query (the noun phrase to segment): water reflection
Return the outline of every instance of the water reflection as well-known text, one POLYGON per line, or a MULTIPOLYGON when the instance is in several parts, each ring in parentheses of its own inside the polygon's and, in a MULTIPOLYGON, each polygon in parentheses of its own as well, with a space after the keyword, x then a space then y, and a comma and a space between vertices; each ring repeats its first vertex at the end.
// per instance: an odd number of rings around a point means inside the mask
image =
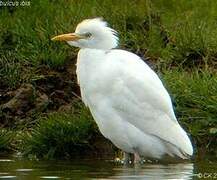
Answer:
POLYGON ((98 161, 91 160, 85 161, 84 160, 78 161, 28 161, 8 159, 0 160, 0 179, 23 179, 21 180, 30 179, 32 180, 37 179, 100 179, 195 179, 197 173, 204 172, 208 172, 208 170, 212 169, 212 172, 216 172, 216 163, 206 165, 200 166, 200 164, 185 163, 164 165, 162 164, 145 164, 138 166, 126 166, 115 164, 114 162, 98 161))
POLYGON ((193 173, 193 164, 191 163, 184 163, 180 164, 172 164, 168 165, 154 164, 144 164, 144 165, 132 168, 127 168, 122 167, 114 169, 117 173, 114 175, 107 178, 114 179, 192 179, 193 173))

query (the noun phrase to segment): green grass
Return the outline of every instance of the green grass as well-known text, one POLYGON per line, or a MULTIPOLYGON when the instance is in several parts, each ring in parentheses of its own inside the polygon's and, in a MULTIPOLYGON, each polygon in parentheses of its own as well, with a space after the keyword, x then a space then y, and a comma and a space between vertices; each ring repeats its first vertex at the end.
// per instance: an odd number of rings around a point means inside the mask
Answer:
POLYGON ((214 152, 217 156, 216 147, 216 143, 215 139, 217 135, 217 119, 216 115, 217 93, 217 74, 210 74, 210 72, 194 70, 190 75, 188 72, 182 71, 173 70, 171 71, 167 71, 163 76, 164 81, 166 86, 175 102, 175 110, 178 118, 180 122, 185 128, 189 133, 197 147, 203 146, 211 152, 214 152))
MULTIPOLYGON (((167 71, 163 76, 167 88, 175 100, 176 108, 178 115, 181 119, 186 120, 190 123, 192 122, 196 124, 198 122, 203 122, 210 125, 210 128, 215 127, 217 122, 216 114, 217 93, 216 95, 217 89, 217 75, 212 75, 208 72, 200 72, 196 70, 192 72, 192 74, 182 71, 176 71, 167 71)), ((194 135, 204 131, 209 131, 209 129, 200 128, 195 131, 192 128, 191 134, 194 135)))
MULTIPOLYGON (((211 149, 215 149, 216 144, 213 139, 216 135, 216 129, 217 99, 216 95, 217 89, 216 84, 217 74, 216 70, 217 64, 217 1, 209 0, 160 0, 156 1, 146 0, 134 0, 130 1, 122 0, 65 0, 61 1, 41 0, 31 0, 31 6, 10 8, 8 7, 0 7, 0 79, 1 89, 15 89, 23 83, 29 82, 32 83, 41 76, 39 67, 44 66, 53 71, 60 69, 77 54, 78 49, 70 47, 65 43, 52 42, 50 39, 55 35, 69 32, 73 32, 77 24, 84 19, 95 17, 103 17, 115 29, 119 32, 120 42, 119 47, 131 51, 148 60, 162 76, 166 86, 174 99, 176 112, 178 118, 185 127, 191 133, 196 144, 200 146, 204 144, 211 149)), ((46 118, 38 119, 38 123, 30 132, 27 139, 25 153, 28 154, 36 154, 40 157, 49 157, 66 156, 74 148, 76 143, 84 145, 86 144, 74 139, 70 139, 68 135, 65 140, 61 133, 63 132, 72 136, 74 136, 75 123, 70 123, 67 127, 67 122, 80 122, 77 124, 87 130, 93 126, 89 124, 87 116, 81 108, 81 113, 76 115, 60 113, 51 114, 46 118), (61 144, 59 142, 68 144, 64 151, 66 154, 61 154, 61 144), (49 141, 55 139, 53 147, 49 141), (59 136, 54 135, 57 130, 59 136), (86 126, 83 122, 87 122, 86 126), (58 130, 62 128, 62 132, 58 130)), ((81 129, 81 141, 86 138, 81 129)))
POLYGON ((14 137, 14 133, 12 131, 1 128, 0 131, 0 152, 9 151, 7 150, 12 150, 12 141, 14 137))
POLYGON ((3 86, 12 88, 17 86, 17 84, 20 84, 21 76, 21 64, 16 62, 13 58, 14 57, 8 56, 4 56, 1 58, 0 65, 0 82, 2 85, 3 86))
MULTIPOLYGON (((19 76, 20 72, 19 66, 22 66, 26 62, 30 63, 34 68, 41 64, 45 64, 52 68, 56 68, 61 66, 78 50, 71 48, 65 44, 52 42, 50 38, 55 35, 66 32, 73 32, 77 24, 85 18, 98 17, 103 17, 119 32, 120 38, 120 47, 130 50, 142 56, 149 56, 160 68, 171 66, 191 67, 198 66, 206 67, 216 65, 217 43, 217 25, 216 20, 217 10, 217 2, 210 0, 205 1, 201 0, 187 1, 161 0, 157 1, 145 0, 137 0, 125 2, 124 0, 119 1, 109 0, 98 1, 79 0, 60 1, 56 2, 47 0, 32 0, 30 6, 13 8, 1 7, 0 18, 1 16, 0 27, 0 59, 1 63, 0 72, 0 76, 7 76, 10 72, 12 77, 5 80, 10 82, 6 83, 10 88, 20 84, 20 80, 19 76), (16 60, 16 68, 11 65, 16 60), (5 67, 8 71, 4 71, 5 67)), ((24 77, 24 82, 29 80, 24 77)))
POLYGON ((23 143, 22 144, 22 151, 24 155, 30 158, 56 159, 57 158, 72 158, 75 154, 78 155, 84 154, 91 150, 91 146, 90 141, 92 137, 97 131, 96 126, 88 110, 84 107, 80 109, 80 112, 74 113, 53 113, 44 118, 39 119, 37 124, 33 128, 31 132, 24 135, 22 139, 23 143))

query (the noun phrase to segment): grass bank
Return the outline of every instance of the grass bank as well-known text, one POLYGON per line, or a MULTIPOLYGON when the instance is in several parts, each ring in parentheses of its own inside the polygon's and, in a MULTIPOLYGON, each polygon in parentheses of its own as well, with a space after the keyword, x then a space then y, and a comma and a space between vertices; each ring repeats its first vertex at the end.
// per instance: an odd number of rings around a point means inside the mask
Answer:
MULTIPOLYGON (((98 17, 103 17, 119 32, 120 42, 120 48, 126 49, 140 55, 158 73, 169 91, 173 100, 176 113, 180 122, 192 136, 196 151, 201 157, 208 152, 216 154, 217 116, 217 88, 216 84, 217 74, 216 70, 217 64, 217 2, 212 0, 205 1, 201 0, 188 1, 160 0, 156 1, 146 0, 120 1, 110 0, 96 1, 80 0, 55 1, 43 0, 32 0, 30 6, 6 7, 0 6, 0 122, 1 126, 0 137, 0 149, 10 149, 20 151, 33 156, 48 158, 60 157, 60 154, 65 157, 69 156, 68 149, 75 148, 75 144, 80 144, 88 148, 94 139, 87 137, 79 129, 80 134, 74 134, 76 128, 72 122, 76 121, 80 129, 86 129, 86 133, 93 137, 99 138, 101 142, 106 141, 99 134, 89 113, 83 113, 83 106, 77 107, 80 94, 75 75, 75 62, 77 50, 65 44, 51 42, 50 38, 55 35, 74 31, 77 24, 85 18, 98 17), (82 144, 82 140, 87 139, 89 143, 82 144), (57 128, 58 136, 53 132, 57 128), (77 137, 80 141, 76 141, 72 137, 77 137), (40 145, 44 148, 37 149, 40 145), (64 150, 65 154, 59 152, 64 150), (72 110, 76 108, 76 113, 72 110), (67 122, 71 125, 66 126, 67 122), (88 126, 83 127, 84 123, 88 126)), ((108 146, 100 143, 99 146, 108 146)))
MULTIPOLYGON (((31 159, 36 159, 40 158, 47 159, 65 158, 70 159, 74 159, 78 157, 90 157, 103 156, 98 154, 97 155, 98 151, 96 145, 96 137, 100 135, 96 126, 87 108, 81 105, 80 104, 79 109, 71 111, 66 112, 52 113, 46 117, 40 118, 36 124, 30 132, 24 134, 21 138, 21 148, 24 156, 26 156, 31 159)), ((108 148, 106 152, 104 147, 102 147, 106 154, 105 156, 112 152, 108 148)), ((110 143, 107 140, 107 144, 112 147, 110 143)), ((104 144, 100 144, 103 146, 104 144)))

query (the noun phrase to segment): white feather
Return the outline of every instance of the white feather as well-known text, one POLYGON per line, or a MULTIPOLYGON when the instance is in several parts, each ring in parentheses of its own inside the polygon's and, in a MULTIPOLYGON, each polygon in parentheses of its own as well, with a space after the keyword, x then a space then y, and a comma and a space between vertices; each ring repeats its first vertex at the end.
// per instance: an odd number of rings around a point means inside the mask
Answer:
POLYGON ((106 52, 99 50, 85 49, 80 51, 78 60, 79 64, 77 72, 80 80, 80 84, 82 92, 82 97, 90 109, 102 133, 119 147, 127 152, 134 152, 136 149, 141 155, 149 157, 150 152, 152 157, 159 158, 166 154, 183 158, 187 158, 187 156, 192 155, 193 151, 191 143, 185 132, 178 123, 174 114, 171 101, 169 96, 163 85, 158 77, 138 56, 123 50, 113 50, 106 52))
POLYGON ((93 38, 85 41, 80 40, 76 42, 81 49, 78 54, 77 67, 77 74, 81 90, 81 95, 84 102, 89 108, 103 135, 112 141, 118 147, 122 149, 126 152, 134 153, 138 153, 143 156, 154 158, 162 158, 164 155, 175 156, 185 159, 192 155, 193 149, 190 141, 186 133, 181 127, 175 117, 170 97, 156 73, 144 62, 135 54, 122 50, 117 50, 111 49, 117 46, 117 38, 113 30, 108 27, 106 23, 99 19, 87 20, 79 24, 76 29, 76 33, 89 32, 93 34, 93 38))

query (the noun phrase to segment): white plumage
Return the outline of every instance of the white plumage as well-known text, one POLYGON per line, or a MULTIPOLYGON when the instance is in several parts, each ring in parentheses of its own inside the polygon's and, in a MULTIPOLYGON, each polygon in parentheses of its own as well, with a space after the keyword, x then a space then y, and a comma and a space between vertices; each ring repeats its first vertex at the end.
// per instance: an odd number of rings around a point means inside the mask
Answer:
POLYGON ((77 76, 81 91, 82 99, 89 108, 102 134, 109 139, 119 148, 128 153, 133 153, 148 158, 160 159, 166 156, 175 157, 183 159, 189 158, 193 153, 193 149, 190 141, 186 133, 178 123, 174 113, 170 97, 157 75, 141 58, 134 54, 124 50, 114 49, 118 43, 117 32, 107 26, 107 23, 98 18, 85 20, 77 26, 75 33, 66 34, 54 37, 53 40, 65 40, 71 45, 81 48, 78 54, 77 65, 77 76))

